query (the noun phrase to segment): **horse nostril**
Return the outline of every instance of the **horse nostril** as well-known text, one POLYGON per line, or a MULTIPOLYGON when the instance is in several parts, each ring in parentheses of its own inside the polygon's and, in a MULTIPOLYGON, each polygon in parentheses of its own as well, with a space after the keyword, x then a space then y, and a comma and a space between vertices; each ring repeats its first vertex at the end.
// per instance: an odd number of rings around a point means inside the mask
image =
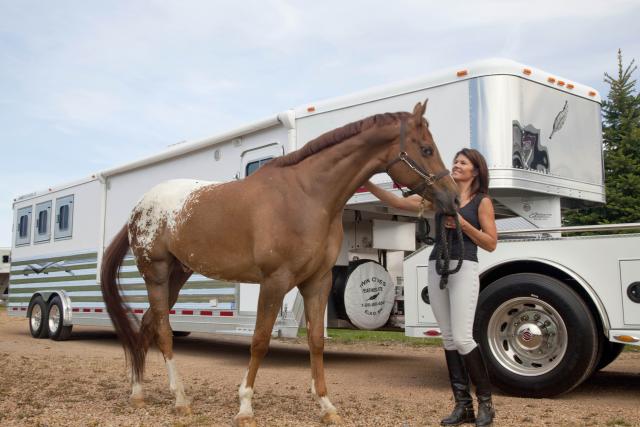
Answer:
POLYGON ((454 201, 457 207, 458 206, 459 208, 460 204, 460 201, 458 196, 456 196, 454 200, 454 201))

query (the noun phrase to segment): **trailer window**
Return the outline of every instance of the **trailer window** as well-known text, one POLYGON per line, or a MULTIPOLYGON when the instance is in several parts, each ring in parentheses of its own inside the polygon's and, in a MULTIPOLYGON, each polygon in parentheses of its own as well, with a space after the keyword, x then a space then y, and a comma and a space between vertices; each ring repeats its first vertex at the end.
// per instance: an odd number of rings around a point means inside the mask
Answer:
POLYGON ((52 205, 51 200, 43 203, 36 205, 36 232, 34 238, 34 243, 49 242, 51 233, 50 227, 51 213, 51 207, 52 205))
POLYGON ((54 237, 56 240, 69 238, 72 236, 73 220, 73 195, 60 198, 56 200, 56 211, 55 230, 54 237))
POLYGON ((16 219, 16 225, 15 244, 16 246, 27 245, 30 243, 30 236, 32 208, 31 206, 19 209, 18 208, 16 219))
POLYGON ((247 164, 245 170, 245 177, 249 176, 250 175, 256 171, 265 164, 269 162, 269 161, 273 159, 273 157, 269 157, 264 159, 253 161, 247 164))
POLYGON ((9 255, 3 255, 2 258, 2 263, 6 264, 9 263, 9 255))

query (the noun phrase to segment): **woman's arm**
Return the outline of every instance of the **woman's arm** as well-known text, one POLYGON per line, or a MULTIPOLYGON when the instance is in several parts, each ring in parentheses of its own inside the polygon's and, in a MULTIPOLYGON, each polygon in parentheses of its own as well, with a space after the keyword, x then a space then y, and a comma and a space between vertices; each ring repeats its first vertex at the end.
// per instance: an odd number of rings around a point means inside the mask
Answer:
MULTIPOLYGON (((480 203, 478 210, 478 214, 481 230, 477 229, 463 218, 459 213, 458 216, 463 232, 478 246, 487 251, 492 252, 496 249, 497 243, 497 230, 495 222, 495 215, 493 205, 489 197, 485 197, 480 203)), ((455 223, 448 219, 444 221, 448 228, 455 228, 455 223)))
MULTIPOLYGON (((390 192, 383 189, 369 181, 364 184, 365 188, 384 203, 389 206, 397 209, 415 212, 419 212, 424 199, 417 195, 413 195, 406 198, 399 197, 390 192)), ((431 202, 424 200, 424 210, 431 210, 432 206, 431 202)))

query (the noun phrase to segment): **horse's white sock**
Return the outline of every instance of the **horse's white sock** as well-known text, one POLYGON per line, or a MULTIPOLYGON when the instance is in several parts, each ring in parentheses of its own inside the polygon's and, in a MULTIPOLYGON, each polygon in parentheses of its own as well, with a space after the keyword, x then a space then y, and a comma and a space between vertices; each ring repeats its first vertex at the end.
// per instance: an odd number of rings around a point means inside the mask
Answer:
POLYGON ((321 417, 328 413, 337 413, 336 409, 327 396, 323 396, 321 397, 317 395, 315 387, 315 381, 316 380, 312 379, 311 386, 311 391, 315 399, 320 406, 321 410, 321 417))
POLYGON ((170 390, 173 392, 176 398, 176 406, 183 406, 189 403, 184 392, 184 387, 178 373, 177 368, 173 359, 167 359, 166 364, 168 372, 170 390))
POLYGON ((247 376, 246 372, 243 380, 239 388, 240 409, 237 415, 240 416, 244 416, 253 417, 252 404, 253 389, 246 386, 247 376))

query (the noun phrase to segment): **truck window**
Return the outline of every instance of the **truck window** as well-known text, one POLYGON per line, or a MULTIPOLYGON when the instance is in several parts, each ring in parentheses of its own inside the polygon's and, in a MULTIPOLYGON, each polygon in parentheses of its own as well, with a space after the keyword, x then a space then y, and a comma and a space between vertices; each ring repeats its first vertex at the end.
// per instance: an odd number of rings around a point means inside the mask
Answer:
POLYGON ((36 205, 36 232, 34 238, 34 243, 49 242, 51 233, 50 227, 51 213, 50 215, 52 202, 48 201, 36 205))
POLYGON ((245 171, 245 177, 249 176, 250 175, 256 171, 265 164, 269 162, 269 161, 273 159, 273 157, 269 157, 262 159, 258 160, 247 163, 245 171))
POLYGON ((72 236, 73 220, 73 208, 74 196, 72 195, 56 199, 56 214, 54 240, 70 238, 72 236))

